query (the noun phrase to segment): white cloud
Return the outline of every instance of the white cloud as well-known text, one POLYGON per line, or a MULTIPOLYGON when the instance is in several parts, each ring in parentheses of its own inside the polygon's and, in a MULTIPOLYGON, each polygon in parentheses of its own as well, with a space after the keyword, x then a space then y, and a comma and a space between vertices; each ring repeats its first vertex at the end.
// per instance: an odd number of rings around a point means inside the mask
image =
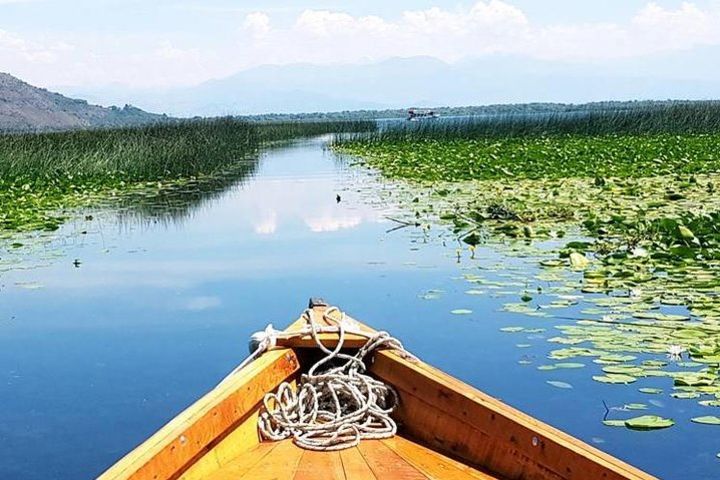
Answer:
POLYGON ((583 60, 630 57, 656 52, 688 48, 701 44, 720 44, 720 11, 716 8, 702 9, 689 1, 674 9, 667 9, 651 1, 627 21, 544 25, 534 24, 522 10, 508 2, 497 0, 477 1, 471 8, 453 10, 438 7, 404 12, 399 19, 391 21, 375 16, 353 16, 347 13, 325 10, 304 10, 290 27, 264 30, 265 42, 250 54, 251 63, 259 63, 261 59, 275 63, 298 61, 321 63, 379 60, 394 56, 428 55, 452 62, 463 58, 496 53, 509 53, 549 59, 583 60))
MULTIPOLYGON (((111 26, 106 33, 58 34, 47 33, 40 38, 0 29, 0 65, 4 69, 40 85, 87 85, 117 83, 135 86, 161 86, 186 85, 229 75, 238 70, 268 63, 349 63, 377 61, 391 57, 425 55, 451 62, 496 53, 524 55, 536 58, 573 61, 635 57, 658 52, 687 49, 702 45, 720 45, 720 3, 716 2, 701 8, 698 3, 685 2, 672 9, 650 1, 632 16, 607 22, 541 24, 536 22, 510 0, 481 0, 468 7, 437 7, 408 10, 394 19, 372 15, 355 15, 337 10, 309 9, 295 13, 288 12, 238 10, 236 27, 229 31, 194 37, 184 33, 113 33, 111 26)), ((197 15, 218 15, 211 11, 198 11, 197 15)))
POLYGON ((5 30, 0 29, 0 63, 11 65, 15 63, 26 63, 30 64, 43 63, 52 63, 58 58, 58 54, 70 51, 74 48, 65 42, 50 43, 42 42, 32 42, 5 30))
POLYGON ((638 39, 652 51, 675 50, 688 48, 698 45, 716 44, 720 43, 720 11, 716 9, 703 10, 693 3, 685 2, 676 10, 665 9, 656 3, 651 2, 638 12, 632 21, 632 26, 636 29, 638 39))
POLYGON ((260 38, 264 37, 271 29, 270 22, 270 18, 266 13, 260 12, 254 12, 246 15, 243 25, 243 29, 249 32, 253 37, 260 38))

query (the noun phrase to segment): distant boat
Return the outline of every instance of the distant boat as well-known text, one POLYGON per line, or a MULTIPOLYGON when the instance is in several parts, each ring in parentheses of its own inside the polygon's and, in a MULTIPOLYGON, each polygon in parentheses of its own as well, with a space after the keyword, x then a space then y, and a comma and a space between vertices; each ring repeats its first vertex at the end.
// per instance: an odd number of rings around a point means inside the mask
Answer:
POLYGON ((425 119, 434 119, 439 117, 439 114, 432 110, 417 109, 413 108, 408 110, 408 114, 407 121, 417 121, 425 119))
MULTIPOLYGON (((655 478, 629 465, 529 416, 421 361, 391 349, 376 350, 365 362, 367 371, 373 378, 390 385, 397 396, 398 405, 392 416, 399 427, 396 434, 374 439, 365 439, 342 450, 315 451, 302 449, 290 438, 279 441, 262 440, 258 432, 258 417, 264 409, 264 396, 286 381, 295 388, 310 367, 332 349, 350 354, 365 346, 378 332, 318 300, 313 300, 303 316, 283 332, 276 332, 270 347, 251 362, 240 366, 217 387, 195 403, 100 476, 100 480, 181 480, 300 479, 387 479, 524 480, 651 480, 655 478), (349 331, 341 334, 318 330, 346 324, 349 331), (308 324, 316 325, 309 332, 308 324)), ((353 403, 349 397, 336 397, 340 401, 353 403)))

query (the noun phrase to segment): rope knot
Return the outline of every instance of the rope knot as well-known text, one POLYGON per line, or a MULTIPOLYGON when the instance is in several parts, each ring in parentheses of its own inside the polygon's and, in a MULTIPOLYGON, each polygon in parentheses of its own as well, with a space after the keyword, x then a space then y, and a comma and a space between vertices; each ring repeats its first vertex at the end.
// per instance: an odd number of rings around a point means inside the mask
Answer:
POLYGON ((274 348, 277 344, 277 335, 279 332, 274 329, 272 324, 268 324, 264 331, 259 331, 252 334, 249 341, 249 345, 248 345, 250 353, 258 351, 265 351, 274 348))

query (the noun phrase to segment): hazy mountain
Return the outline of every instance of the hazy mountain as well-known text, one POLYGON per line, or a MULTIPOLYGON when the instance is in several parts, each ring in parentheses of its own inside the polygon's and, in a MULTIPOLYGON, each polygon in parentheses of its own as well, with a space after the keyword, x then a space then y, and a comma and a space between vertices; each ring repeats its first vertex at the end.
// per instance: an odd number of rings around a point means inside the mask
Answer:
POLYGON ((132 125, 160 120, 163 116, 151 114, 127 105, 123 108, 112 107, 108 108, 88 104, 87 101, 69 98, 57 93, 34 87, 6 73, 0 73, 0 130, 59 130, 73 128, 132 125))
POLYGON ((449 64, 430 57, 395 58, 377 63, 357 65, 320 65, 296 64, 279 66, 269 65, 245 70, 226 78, 209 81, 193 87, 169 89, 132 90, 119 87, 78 88, 64 87, 63 91, 103 104, 128 102, 146 109, 180 116, 266 113, 270 112, 287 113, 368 109, 403 108, 414 106, 449 106, 536 102, 555 102, 576 103, 611 100, 656 99, 699 99, 720 98, 720 62, 709 61, 720 58, 720 48, 709 47, 686 52, 678 52, 641 58, 590 63, 546 61, 511 55, 493 55, 449 64))

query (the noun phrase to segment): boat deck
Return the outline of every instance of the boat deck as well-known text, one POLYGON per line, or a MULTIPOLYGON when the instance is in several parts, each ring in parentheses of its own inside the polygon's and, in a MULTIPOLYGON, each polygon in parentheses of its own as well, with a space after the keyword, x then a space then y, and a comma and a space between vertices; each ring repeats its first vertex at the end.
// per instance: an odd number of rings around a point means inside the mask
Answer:
POLYGON ((237 457, 209 476, 207 480, 237 480, 242 479, 265 480, 277 479, 312 480, 423 480, 431 479, 472 480, 498 480, 499 478, 468 466, 412 441, 400 436, 384 440, 363 440, 357 447, 335 452, 319 452, 304 450, 298 447, 290 440, 278 442, 264 442, 237 457))

